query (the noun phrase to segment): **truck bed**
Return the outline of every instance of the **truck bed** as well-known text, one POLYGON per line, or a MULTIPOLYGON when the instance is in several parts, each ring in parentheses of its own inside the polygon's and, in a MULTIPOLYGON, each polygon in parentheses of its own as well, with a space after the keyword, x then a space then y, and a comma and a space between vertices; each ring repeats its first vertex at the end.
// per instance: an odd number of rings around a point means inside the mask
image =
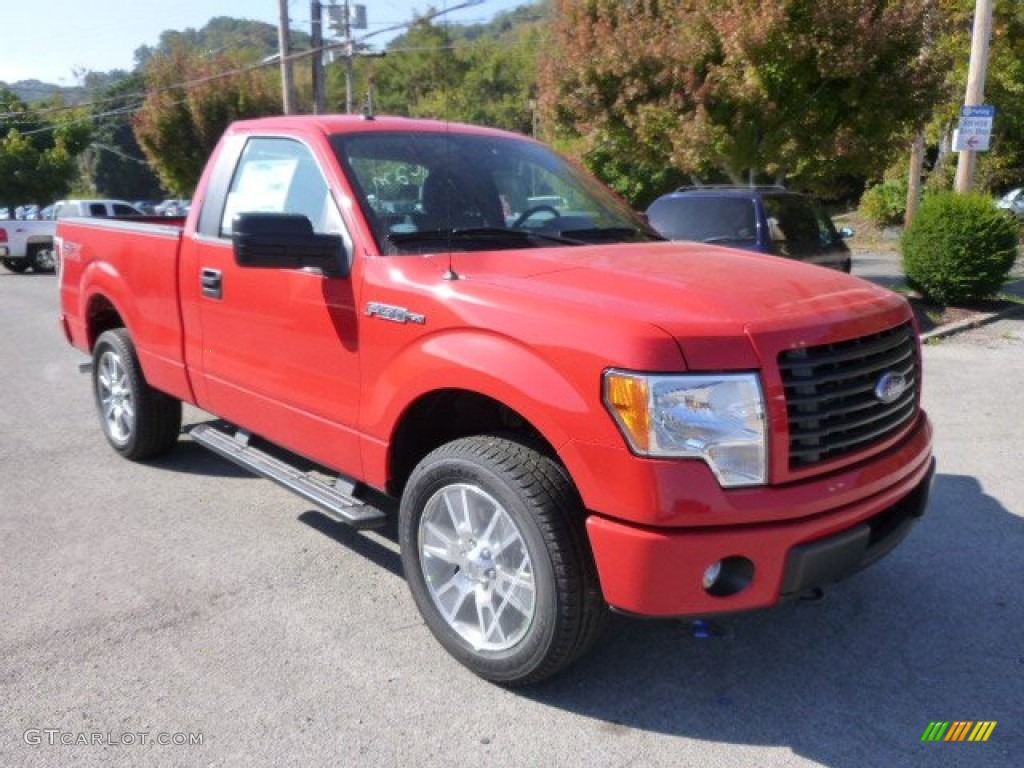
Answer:
POLYGON ((182 322, 178 298, 178 260, 184 218, 146 217, 129 219, 99 218, 66 219, 58 221, 57 246, 65 334, 73 345, 88 353, 95 339, 89 337, 83 319, 103 314, 109 314, 115 326, 118 317, 133 336, 144 373, 153 386, 182 399, 191 400, 191 392, 184 366, 182 322))

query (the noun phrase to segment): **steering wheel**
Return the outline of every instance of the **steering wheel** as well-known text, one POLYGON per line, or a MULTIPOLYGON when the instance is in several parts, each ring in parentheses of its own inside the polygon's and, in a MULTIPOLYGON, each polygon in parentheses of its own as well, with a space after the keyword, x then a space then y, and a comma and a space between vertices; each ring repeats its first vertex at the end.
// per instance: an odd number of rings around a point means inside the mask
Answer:
POLYGON ((553 218, 560 218, 560 212, 551 205, 543 204, 526 209, 513 223, 513 227, 518 228, 522 226, 529 219, 533 216, 539 213, 546 212, 552 214, 553 218))

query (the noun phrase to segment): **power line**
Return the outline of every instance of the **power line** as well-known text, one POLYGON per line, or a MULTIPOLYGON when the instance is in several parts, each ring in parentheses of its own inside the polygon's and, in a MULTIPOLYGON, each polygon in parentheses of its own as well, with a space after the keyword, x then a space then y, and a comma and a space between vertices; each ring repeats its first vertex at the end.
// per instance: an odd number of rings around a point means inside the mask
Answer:
MULTIPOLYGON (((97 99, 79 104, 31 110, 31 112, 12 112, 0 113, 0 120, 44 115, 82 110, 105 104, 132 99, 144 100, 152 95, 190 89, 217 80, 236 76, 280 64, 280 56, 274 56, 271 61, 266 60, 159 88, 97 99)), ((427 47, 405 47, 388 49, 387 54, 466 49, 478 45, 483 41, 473 40, 456 42, 441 46, 427 47)), ((295 61, 310 57, 319 52, 345 48, 346 41, 331 41, 317 47, 291 53, 286 57, 288 61, 295 61)), ((418 18, 417 21, 429 21, 445 13, 479 3, 483 0, 469 0, 462 4, 418 18)), ((381 29, 353 39, 352 43, 358 44, 371 37, 397 28, 392 27, 387 29, 381 29)), ((91 116, 83 116, 70 122, 78 122, 115 114, 122 110, 91 116)), ((503 47, 518 47, 520 43, 503 42, 497 44, 503 47)), ((410 27, 412 23, 396 25, 400 28, 410 27)), ((488 45, 495 45, 495 40, 488 40, 488 45)), ((141 108, 141 104, 131 110, 136 111, 141 108)), ((38 130, 52 130, 51 127, 38 130)))
POLYGON ((55 130, 65 126, 70 125, 87 122, 92 122, 107 117, 133 114, 142 108, 142 103, 136 105, 102 113, 85 115, 57 124, 52 124, 21 133, 22 136, 28 136, 55 130))

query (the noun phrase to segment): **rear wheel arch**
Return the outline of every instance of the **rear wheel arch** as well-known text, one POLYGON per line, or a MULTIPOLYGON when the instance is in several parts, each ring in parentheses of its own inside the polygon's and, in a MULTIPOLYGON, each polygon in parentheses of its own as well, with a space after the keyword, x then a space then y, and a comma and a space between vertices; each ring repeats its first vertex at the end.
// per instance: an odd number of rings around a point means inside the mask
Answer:
POLYGON ((94 348, 97 341, 102 334, 107 331, 125 327, 125 323, 120 313, 114 304, 104 294, 96 294, 89 298, 86 308, 85 315, 88 341, 90 350, 94 348))

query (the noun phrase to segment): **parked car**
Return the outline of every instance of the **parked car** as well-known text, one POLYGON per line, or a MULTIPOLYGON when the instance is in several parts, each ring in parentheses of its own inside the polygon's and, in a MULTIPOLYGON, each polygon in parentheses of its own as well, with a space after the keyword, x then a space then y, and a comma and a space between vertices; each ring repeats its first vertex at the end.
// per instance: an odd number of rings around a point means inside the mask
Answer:
POLYGON ((26 272, 30 268, 35 272, 53 272, 55 265, 54 261, 53 240, 55 225, 54 221, 38 220, 8 220, 0 220, 0 261, 7 270, 18 273, 26 272))
POLYGON ((1024 216, 1024 188, 1016 188, 1004 195, 996 204, 998 208, 1007 210, 1018 216, 1024 216))
POLYGON ((156 211, 156 207, 159 203, 159 201, 151 200, 138 200, 132 202, 133 206, 140 210, 144 215, 155 215, 156 211))
POLYGON ((154 211, 155 215, 174 217, 187 215, 190 205, 190 201, 186 199, 167 199, 155 206, 154 211))
POLYGON ((112 200, 98 199, 94 200, 81 199, 77 200, 61 200, 54 204, 54 218, 58 219, 73 217, 98 217, 143 216, 143 212, 130 203, 122 200, 112 200))
MULTIPOLYGON (((53 272, 56 266, 53 243, 57 219, 80 217, 88 218, 137 217, 144 214, 129 203, 119 200, 61 200, 36 213, 33 219, 15 220, 0 220, 0 263, 11 272, 22 273, 31 268, 35 272, 53 272)), ((38 206, 22 206, 26 209, 30 207, 38 209, 38 206)))
POLYGON ((845 238, 853 234, 851 230, 838 230, 820 203, 811 196, 793 192, 777 186, 763 187, 719 186, 684 187, 658 198, 647 210, 648 221, 662 235, 673 240, 688 240, 722 245, 775 255, 851 272, 852 260, 845 238))

